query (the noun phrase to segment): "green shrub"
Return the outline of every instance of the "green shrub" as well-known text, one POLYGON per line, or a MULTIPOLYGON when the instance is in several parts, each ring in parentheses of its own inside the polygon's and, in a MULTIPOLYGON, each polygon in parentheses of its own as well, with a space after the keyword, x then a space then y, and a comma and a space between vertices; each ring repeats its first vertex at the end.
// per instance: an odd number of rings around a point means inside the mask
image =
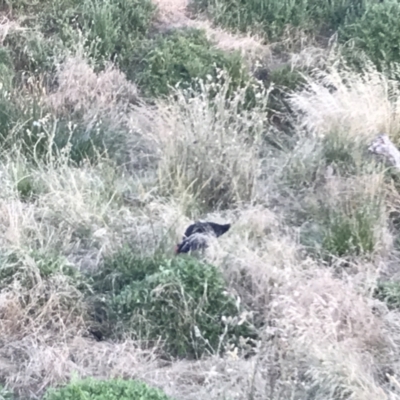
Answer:
POLYGON ((64 387, 57 389, 50 388, 44 396, 42 400, 130 400, 172 400, 159 389, 153 388, 142 382, 134 380, 111 379, 109 380, 97 380, 90 378, 83 380, 72 382, 64 387))
POLYGON ((287 27, 296 27, 313 33, 325 33, 337 29, 350 16, 362 15, 367 0, 343 0, 328 2, 316 0, 232 0, 195 0, 195 8, 199 11, 208 13, 217 23, 235 30, 243 31, 264 32, 269 40, 275 40, 281 37, 287 27))
POLYGON ((141 43, 140 47, 136 52, 128 74, 143 90, 146 95, 151 96, 167 95, 170 91, 170 86, 175 87, 179 82, 183 89, 194 86, 196 79, 215 79, 220 69, 227 71, 230 79, 232 90, 248 81, 249 77, 243 66, 239 53, 228 54, 214 47, 206 37, 203 31, 195 29, 174 31, 166 35, 160 35, 153 39, 141 43))
POLYGON ((386 282, 380 282, 374 292, 374 296, 380 300, 386 303, 390 309, 396 309, 400 308, 400 282, 396 281, 391 282, 390 281, 386 282))
POLYGON ((237 325, 239 311, 233 298, 226 293, 226 285, 220 273, 214 266, 202 263, 190 257, 178 257, 173 259, 159 258, 138 258, 130 249, 123 249, 105 261, 101 272, 94 277, 94 288, 99 298, 104 299, 97 306, 98 312, 113 325, 115 334, 142 340, 157 340, 161 337, 165 342, 165 351, 174 356, 200 356, 206 351, 213 353, 223 349, 228 344, 238 344, 239 335, 249 335, 250 329, 248 324, 237 325), (223 319, 235 319, 229 324, 223 323, 223 319))
MULTIPOLYGON (((350 41, 356 46, 355 47, 364 51, 369 58, 376 64, 379 69, 385 69, 391 62, 400 62, 400 2, 389 0, 377 3, 373 2, 368 6, 364 14, 359 18, 350 21, 340 29, 340 38, 341 42, 350 41)), ((352 58, 353 49, 347 50, 348 57, 352 58)))

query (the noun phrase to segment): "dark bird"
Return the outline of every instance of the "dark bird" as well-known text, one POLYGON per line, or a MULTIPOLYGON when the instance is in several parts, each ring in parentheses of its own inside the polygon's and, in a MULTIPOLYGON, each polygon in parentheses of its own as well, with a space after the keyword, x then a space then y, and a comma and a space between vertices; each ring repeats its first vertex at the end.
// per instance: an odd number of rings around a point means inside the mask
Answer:
POLYGON ((207 247, 208 243, 207 244, 209 236, 219 237, 230 229, 231 224, 227 224, 223 225, 211 222, 200 222, 198 221, 193 224, 189 226, 186 230, 182 239, 182 242, 177 245, 175 249, 175 254, 184 253, 188 253, 189 251, 203 249, 207 247))

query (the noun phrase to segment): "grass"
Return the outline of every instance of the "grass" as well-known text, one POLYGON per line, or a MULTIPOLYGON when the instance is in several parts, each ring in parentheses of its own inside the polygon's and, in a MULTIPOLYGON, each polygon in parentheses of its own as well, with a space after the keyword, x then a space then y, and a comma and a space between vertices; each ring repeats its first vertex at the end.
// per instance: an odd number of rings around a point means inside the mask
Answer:
MULTIPOLYGON (((204 2, 200 4, 224 24, 237 28, 234 15, 243 17, 243 31, 248 23, 277 39, 284 30, 291 40, 280 42, 285 53, 268 52, 264 43, 258 42, 267 75, 263 86, 257 80, 256 55, 234 52, 245 42, 233 34, 207 27, 201 32, 193 29, 207 24, 189 20, 181 13, 176 26, 166 25, 149 1, 15 2, 3 6, 8 16, 0 21, 0 126, 1 140, 0 163, 0 377, 2 395, 19 399, 62 398, 82 395, 114 396, 118 390, 136 390, 176 399, 391 399, 399 398, 400 365, 398 360, 400 321, 397 296, 398 224, 393 220, 399 211, 398 176, 366 150, 378 132, 386 132, 396 145, 400 144, 399 94, 395 65, 389 72, 370 61, 363 64, 362 75, 334 49, 306 49, 285 59, 296 39, 288 25, 315 34, 362 22, 357 10, 348 11, 348 2, 270 2, 265 11, 258 2, 204 2), (188 225, 198 218, 232 224, 232 228, 201 253, 188 257, 172 253, 188 225), (284 101, 275 106, 271 99, 278 93, 284 101)), ((160 8, 173 10, 181 3, 160 4, 160 8)))
POLYGON ((17 70, 39 72, 49 72, 54 68, 55 55, 63 57, 68 50, 73 51, 81 43, 91 59, 95 60, 99 68, 118 55, 118 65, 123 69, 129 65, 131 53, 135 48, 136 40, 144 37, 147 33, 150 23, 154 16, 155 7, 150 0, 143 1, 129 0, 98 2, 94 0, 87 0, 80 2, 74 0, 64 1, 57 0, 56 2, 46 2, 28 4, 21 2, 9 5, 10 12, 18 16, 31 15, 35 16, 21 26, 25 29, 21 32, 12 33, 6 39, 5 45, 10 47, 14 55, 14 62, 17 70))
POLYGON ((203 31, 194 29, 188 29, 181 31, 174 31, 142 43, 139 49, 135 52, 134 57, 137 61, 131 63, 130 69, 127 73, 142 89, 145 95, 152 97, 157 97, 170 94, 172 88, 178 85, 186 89, 194 85, 197 79, 216 79, 219 69, 225 70, 230 78, 231 91, 238 87, 245 85, 250 79, 244 67, 239 53, 228 54, 216 48, 207 38, 203 31))
POLYGON ((231 2, 223 0, 196 0, 195 5, 199 11, 206 11, 218 23, 235 30, 244 31, 262 31, 269 40, 273 41, 281 38, 286 28, 291 27, 300 28, 316 34, 331 32, 344 24, 348 18, 353 18, 362 14, 369 1, 361 1, 353 2, 346 0, 342 0, 329 3, 322 3, 313 0, 277 1, 271 1, 267 3, 260 0, 244 1, 237 1, 231 2))
POLYGON ((343 26, 341 30, 341 36, 343 41, 350 41, 353 46, 365 52, 374 63, 381 69, 387 69, 390 64, 394 62, 399 62, 398 53, 398 47, 396 44, 397 38, 396 34, 399 21, 398 17, 400 10, 398 2, 387 1, 381 3, 371 4, 361 18, 357 19, 353 23, 343 26))
POLYGON ((171 96, 168 107, 160 110, 160 123, 169 127, 169 131, 158 131, 156 140, 161 144, 162 152, 158 174, 160 188, 166 195, 181 196, 188 212, 196 212, 213 208, 226 208, 232 205, 251 201, 255 196, 255 185, 260 164, 253 152, 263 133, 264 125, 262 119, 266 114, 266 105, 268 101, 268 92, 260 92, 260 104, 251 110, 245 110, 243 106, 247 100, 247 88, 239 89, 230 101, 226 102, 226 96, 230 89, 230 79, 223 74, 219 82, 201 82, 202 93, 196 96, 193 91, 178 91, 171 96), (211 96, 216 92, 215 98, 211 96))
POLYGON ((265 1, 259 0, 246 1, 206 0, 196 0, 193 5, 195 11, 207 14, 216 24, 230 29, 235 32, 248 32, 262 35, 270 43, 278 43, 285 40, 290 32, 289 36, 291 41, 295 42, 294 38, 299 31, 320 41, 331 39, 333 35, 337 35, 338 42, 343 46, 343 55, 356 66, 360 66, 364 54, 381 70, 388 70, 393 62, 398 63, 398 22, 399 4, 395 1, 385 1, 377 2, 370 0, 360 0, 356 1, 342 0, 323 3, 312 0, 265 1))

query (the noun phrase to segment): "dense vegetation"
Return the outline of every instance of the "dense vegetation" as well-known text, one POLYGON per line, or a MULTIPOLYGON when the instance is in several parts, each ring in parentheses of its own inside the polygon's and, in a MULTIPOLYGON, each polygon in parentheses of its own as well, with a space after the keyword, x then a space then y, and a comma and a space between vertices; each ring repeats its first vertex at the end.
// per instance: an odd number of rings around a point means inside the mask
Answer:
POLYGON ((110 258, 105 260, 103 268, 95 275, 94 289, 101 299, 101 303, 97 300, 97 314, 106 315, 112 328, 111 332, 119 336, 131 336, 135 339, 150 341, 164 340, 167 354, 180 357, 199 357, 205 352, 213 354, 224 350, 229 344, 239 346, 239 335, 244 339, 249 339, 251 330, 247 323, 237 327, 241 312, 232 296, 227 293, 227 289, 221 273, 214 266, 205 264, 189 258, 169 259, 138 258, 131 250, 124 248, 110 258))
POLYGON ((82 400, 86 399, 101 400, 115 400, 119 399, 124 400, 134 399, 153 400, 168 400, 169 398, 159 390, 154 389, 143 383, 138 381, 115 380, 103 381, 99 381, 92 379, 87 379, 85 380, 73 382, 63 388, 56 390, 53 389, 48 391, 44 397, 47 400, 56 400, 71 399, 82 400))
POLYGON ((398 219, 400 203, 398 170, 388 168, 366 150, 378 132, 386 132, 397 146, 400 142, 399 3, 393 0, 325 1, 312 0, 195 0, 192 5, 158 0, 70 0, 42 1, 10 0, 0 2, 0 342, 0 397, 8 399, 195 399, 400 399, 400 364, 397 356, 400 342, 399 229, 398 219), (174 256, 173 248, 190 222, 199 218, 232 222, 232 228, 201 253, 174 256), (211 24, 196 18, 206 16, 211 24))

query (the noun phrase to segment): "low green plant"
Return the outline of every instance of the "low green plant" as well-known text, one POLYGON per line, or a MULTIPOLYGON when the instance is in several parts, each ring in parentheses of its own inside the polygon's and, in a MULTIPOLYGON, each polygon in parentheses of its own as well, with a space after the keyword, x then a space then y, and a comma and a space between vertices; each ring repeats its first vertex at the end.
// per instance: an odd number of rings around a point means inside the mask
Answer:
POLYGON ((400 309, 400 282, 396 281, 387 281, 385 282, 379 282, 374 292, 374 297, 386 303, 390 309, 400 309))
POLYGON ((343 176, 348 176, 355 175, 363 170, 368 162, 365 157, 362 144, 355 138, 350 136, 346 130, 333 130, 323 137, 321 141, 322 149, 321 157, 325 166, 334 166, 336 172, 343 176))
POLYGON ((46 114, 46 109, 37 93, 28 94, 21 85, 15 85, 11 83, 10 85, 0 85, 0 142, 3 150, 9 151, 17 145, 22 148, 23 152, 32 156, 48 150, 48 146, 46 138, 49 136, 49 120, 50 115, 46 114))
POLYGON ((342 210, 323 210, 326 214, 322 221, 324 228, 324 235, 322 243, 322 247, 328 254, 332 254, 340 257, 347 256, 351 254, 356 255, 371 253, 374 251, 376 243, 375 228, 379 220, 379 209, 378 205, 368 203, 350 212, 346 212, 342 210))
POLYGON ((231 90, 243 85, 249 81, 249 76, 244 67, 240 56, 237 52, 230 54, 218 49, 207 39, 203 30, 191 29, 175 30, 170 33, 161 35, 142 42, 135 54, 127 75, 140 86, 147 96, 160 96, 169 94, 172 88, 179 83, 181 88, 193 87, 199 79, 216 79, 219 70, 226 71, 230 79, 231 90))
POLYGON ((140 381, 134 380, 111 379, 109 380, 98 380, 91 378, 73 381, 64 387, 56 389, 52 388, 48 389, 42 400, 85 400, 89 399, 94 400, 131 400, 135 399, 146 400, 173 400, 159 389, 152 387, 140 381))
POLYGON ((301 226, 301 242, 313 252, 328 258, 332 256, 343 257, 369 254, 376 250, 380 240, 385 216, 383 181, 384 174, 380 166, 372 162, 365 156, 362 143, 342 130, 333 130, 320 139, 310 138, 302 141, 291 153, 287 163, 282 170, 282 189, 297 193, 296 211, 294 216, 290 216, 296 225, 301 226))
POLYGON ((384 70, 392 63, 396 63, 400 61, 399 41, 400 41, 400 4, 396 1, 388 1, 379 2, 370 2, 364 14, 358 18, 349 21, 341 27, 339 37, 341 42, 348 42, 349 49, 345 50, 348 58, 352 59, 354 51, 353 47, 362 50, 375 64, 380 70, 384 70))
POLYGON ((16 186, 19 195, 21 199, 26 201, 32 198, 35 193, 35 183, 31 176, 29 175, 24 175, 17 181, 16 186))
POLYGON ((249 323, 237 324, 240 312, 233 297, 229 295, 223 277, 216 267, 198 261, 190 257, 178 257, 170 260, 164 257, 146 258, 139 258, 129 248, 124 248, 105 260, 101 272, 94 277, 94 289, 101 301, 97 307, 103 318, 107 314, 107 319, 114 327, 114 334, 128 336, 137 339, 154 341, 161 339, 165 342, 164 350, 172 356, 183 357, 200 356, 205 352, 215 353, 224 350, 228 344, 238 344, 239 336, 251 335, 249 323))

